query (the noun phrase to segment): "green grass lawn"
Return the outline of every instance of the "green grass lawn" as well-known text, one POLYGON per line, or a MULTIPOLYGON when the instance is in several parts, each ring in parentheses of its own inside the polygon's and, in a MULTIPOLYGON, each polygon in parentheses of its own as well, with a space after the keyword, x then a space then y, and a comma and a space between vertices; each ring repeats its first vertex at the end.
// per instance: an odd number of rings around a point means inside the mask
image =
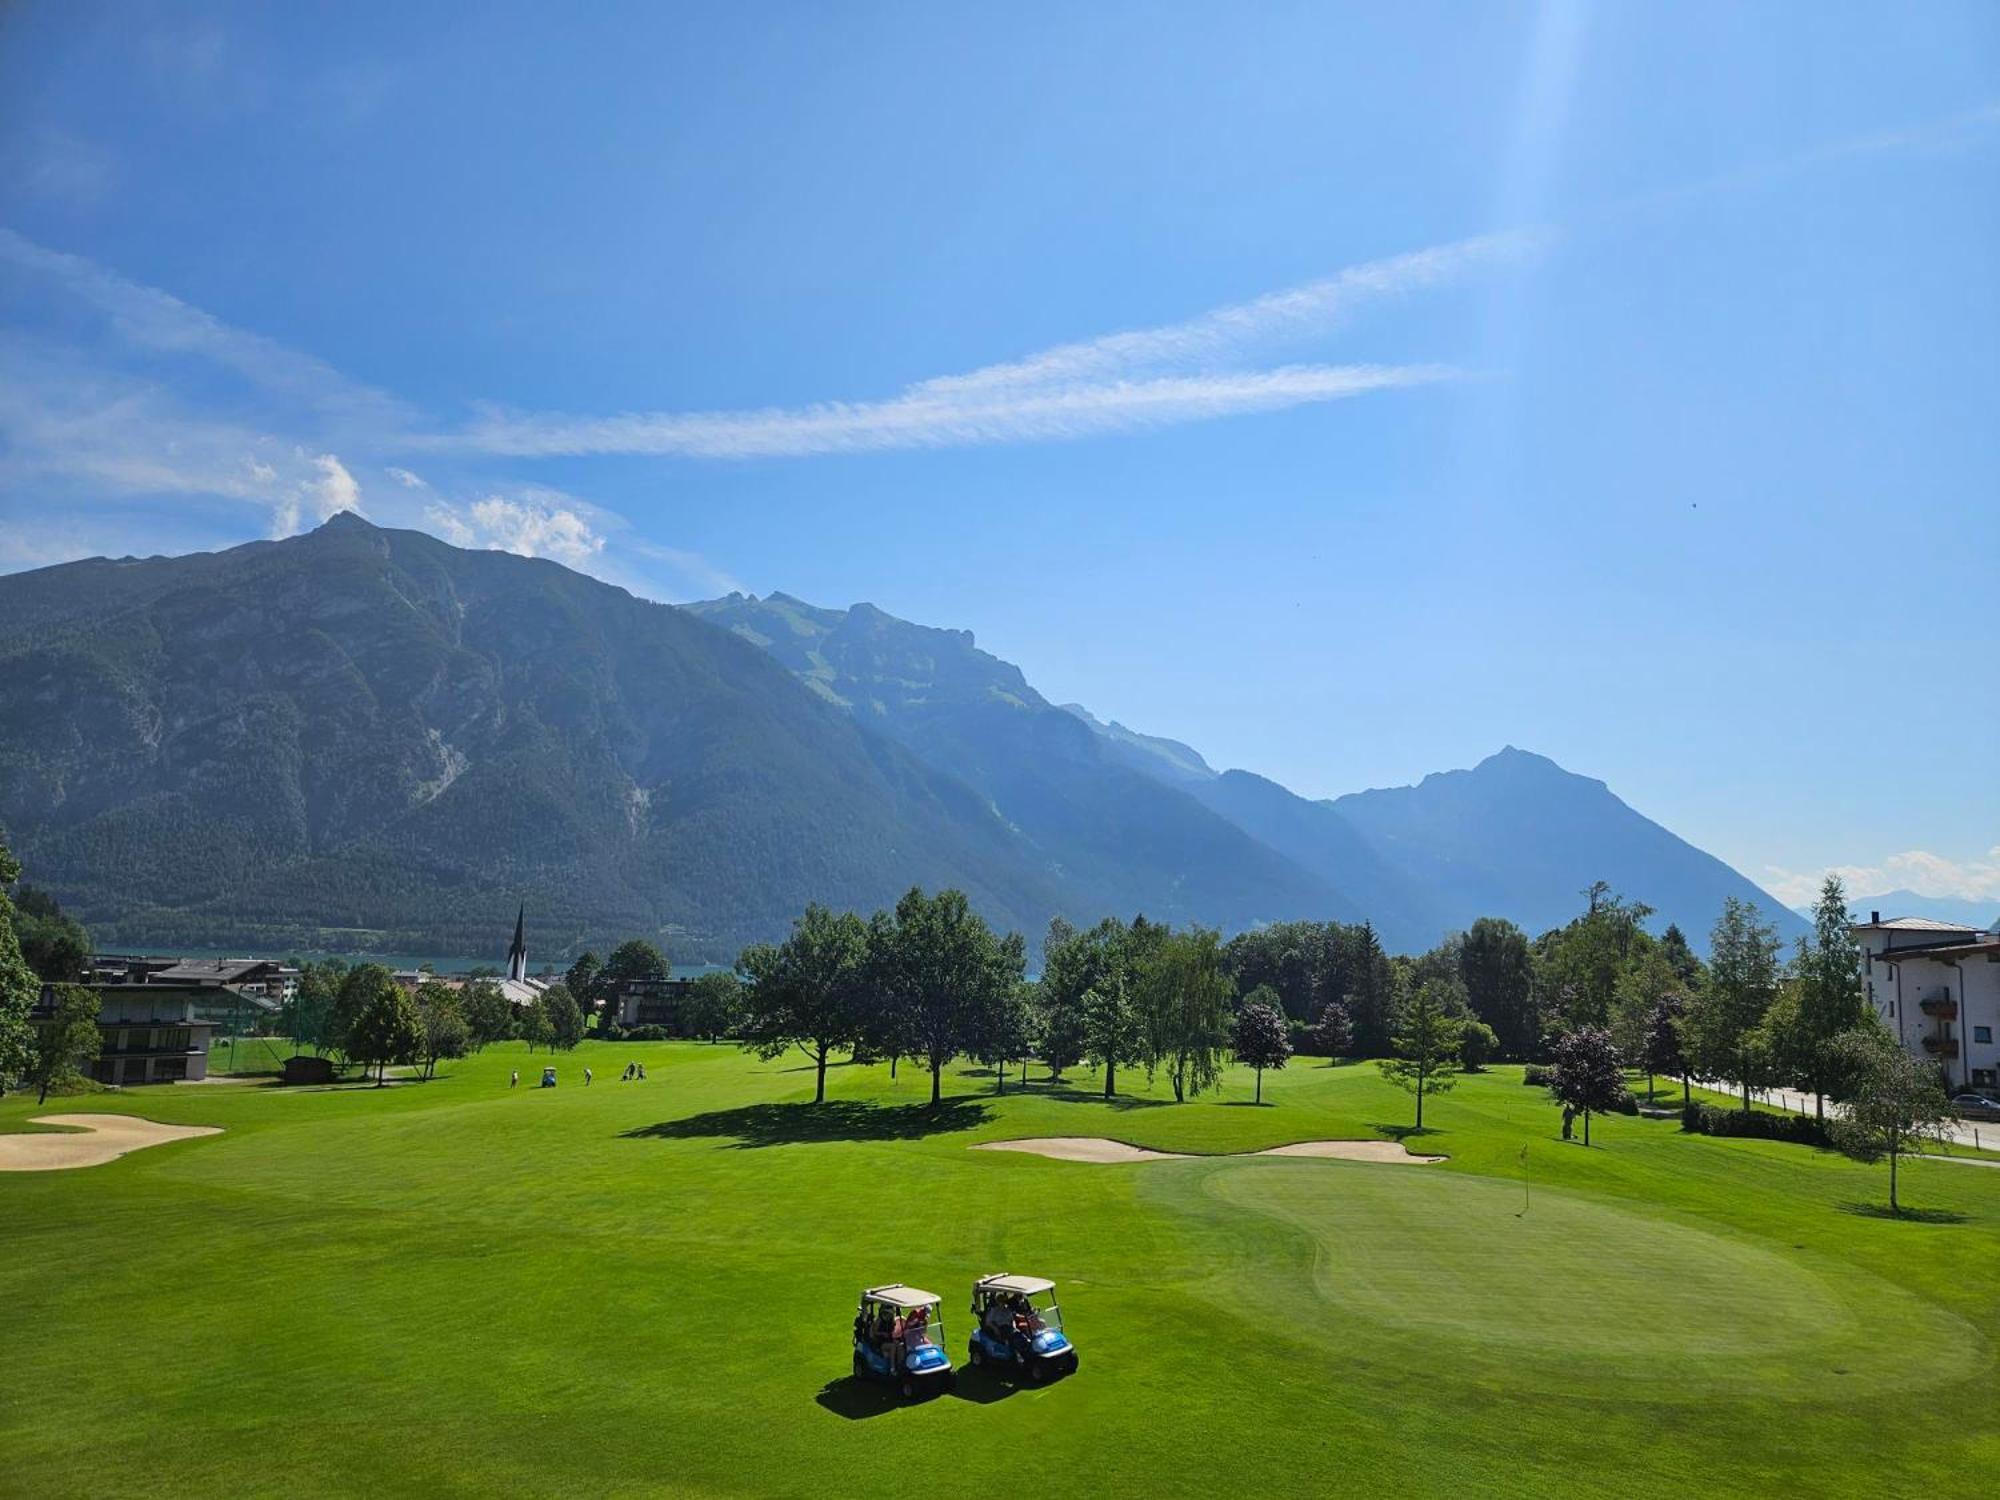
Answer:
POLYGON ((196 1493, 981 1494, 1000 1488, 1163 1495, 1935 1495, 1977 1493, 2000 1468, 2000 1172, 1919 1161, 1904 1169, 1904 1197, 1923 1219, 1879 1217, 1888 1173, 1790 1145, 1682 1136, 1670 1120, 1598 1119, 1591 1150, 1558 1142, 1558 1112, 1504 1068, 1431 1101, 1418 1148, 1450 1155, 1436 1167, 1236 1158, 1108 1167, 965 1149, 973 1141, 1042 1134, 1097 1135, 1201 1154, 1399 1130, 1411 1104, 1367 1067, 1302 1063, 1265 1079, 1265 1108, 1236 1073, 1221 1101, 1097 1100, 1091 1084, 992 1098, 990 1077, 957 1073, 936 1112, 917 1069, 836 1068, 826 1107, 809 1105, 811 1073, 716 1046, 589 1046, 561 1060, 562 1088, 530 1089, 544 1059, 510 1048, 454 1064, 432 1084, 308 1093, 251 1084, 0 1102, 0 1131, 41 1111, 118 1110, 227 1131, 75 1172, 0 1175, 0 1304, 11 1311, 0 1366, 0 1490, 34 1496, 196 1493), (848 1378, 848 1324, 861 1286, 901 1278, 943 1293, 950 1349, 962 1361, 970 1278, 1002 1268, 1056 1276, 1083 1365, 1076 1379, 1021 1392, 965 1374, 955 1394, 909 1409, 848 1378), (648 1062, 647 1084, 617 1081, 629 1057, 648 1062))

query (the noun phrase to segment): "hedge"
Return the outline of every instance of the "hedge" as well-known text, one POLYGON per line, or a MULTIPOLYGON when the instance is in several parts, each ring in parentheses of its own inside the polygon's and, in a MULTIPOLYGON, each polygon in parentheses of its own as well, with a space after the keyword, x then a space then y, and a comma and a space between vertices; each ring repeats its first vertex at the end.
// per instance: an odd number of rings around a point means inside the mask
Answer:
POLYGON ((1832 1144, 1823 1125, 1815 1117, 1799 1114, 1762 1112, 1720 1107, 1691 1101, 1682 1109, 1682 1128, 1684 1132, 1724 1137, 1739 1137, 1777 1140, 1818 1147, 1828 1147, 1832 1144))

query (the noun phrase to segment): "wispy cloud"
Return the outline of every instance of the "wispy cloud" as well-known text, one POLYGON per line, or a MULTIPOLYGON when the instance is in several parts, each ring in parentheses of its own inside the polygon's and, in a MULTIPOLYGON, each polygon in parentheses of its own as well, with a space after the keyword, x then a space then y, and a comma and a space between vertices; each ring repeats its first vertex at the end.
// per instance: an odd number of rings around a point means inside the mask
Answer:
POLYGON ((647 413, 598 418, 496 414, 457 436, 430 440, 436 446, 518 457, 624 454, 725 458, 791 456, 1066 439, 1276 409, 1442 380, 1455 373, 1445 366, 1306 366, 1251 372, 937 394, 916 390, 886 401, 736 412, 647 413))
POLYGON ((1850 897, 1863 898, 1903 888, 1922 896, 2000 901, 2000 844, 1987 850, 1984 857, 1961 860, 1915 849, 1889 855, 1876 865, 1838 865, 1816 871, 1796 872, 1769 865, 1764 886, 1787 905, 1801 906, 1814 900, 1826 875, 1839 875, 1850 897))
POLYGON ((574 567, 584 567, 605 550, 605 539, 595 524, 595 509, 561 492, 532 487, 516 494, 491 493, 461 504, 441 500, 426 507, 425 518, 438 535, 456 545, 506 551, 517 555, 547 557, 574 567))
POLYGON ((1272 355, 1326 337, 1361 306, 1459 280, 1475 271, 1531 256, 1550 236, 1537 231, 1484 236, 1356 265, 1314 281, 1202 312, 1182 321, 1061 344, 1021 358, 917 382, 890 398, 739 411, 639 412, 599 417, 492 410, 462 431, 424 439, 425 446, 521 457, 627 454, 737 459, 1064 440, 1273 410, 1450 379, 1456 372, 1445 364, 1270 364, 1272 355))

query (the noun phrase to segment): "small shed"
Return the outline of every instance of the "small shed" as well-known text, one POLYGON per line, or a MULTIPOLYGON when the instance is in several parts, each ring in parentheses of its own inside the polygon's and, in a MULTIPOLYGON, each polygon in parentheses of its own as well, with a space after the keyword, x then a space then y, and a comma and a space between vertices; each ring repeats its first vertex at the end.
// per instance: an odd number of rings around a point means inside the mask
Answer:
POLYGON ((333 1061, 326 1057, 300 1054, 286 1058, 283 1064, 282 1083, 286 1085, 317 1084, 331 1083, 336 1075, 333 1061))

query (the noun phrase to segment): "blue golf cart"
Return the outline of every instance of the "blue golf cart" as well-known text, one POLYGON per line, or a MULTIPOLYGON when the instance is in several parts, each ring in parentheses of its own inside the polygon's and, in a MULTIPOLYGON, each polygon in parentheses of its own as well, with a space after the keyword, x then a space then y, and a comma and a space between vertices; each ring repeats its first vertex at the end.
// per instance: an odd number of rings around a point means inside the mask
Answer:
POLYGON ((1064 1331, 1053 1280, 1025 1275, 996 1274, 974 1282, 971 1309, 974 1326, 969 1345, 969 1363, 1038 1383, 1077 1371, 1078 1353, 1064 1331))
POLYGON ((935 1294, 900 1283, 866 1289, 861 1295, 853 1327, 853 1369, 855 1376, 878 1379, 893 1384, 904 1399, 913 1400, 949 1389, 954 1381, 953 1366, 943 1346, 943 1325, 939 1310, 941 1299, 935 1294))

